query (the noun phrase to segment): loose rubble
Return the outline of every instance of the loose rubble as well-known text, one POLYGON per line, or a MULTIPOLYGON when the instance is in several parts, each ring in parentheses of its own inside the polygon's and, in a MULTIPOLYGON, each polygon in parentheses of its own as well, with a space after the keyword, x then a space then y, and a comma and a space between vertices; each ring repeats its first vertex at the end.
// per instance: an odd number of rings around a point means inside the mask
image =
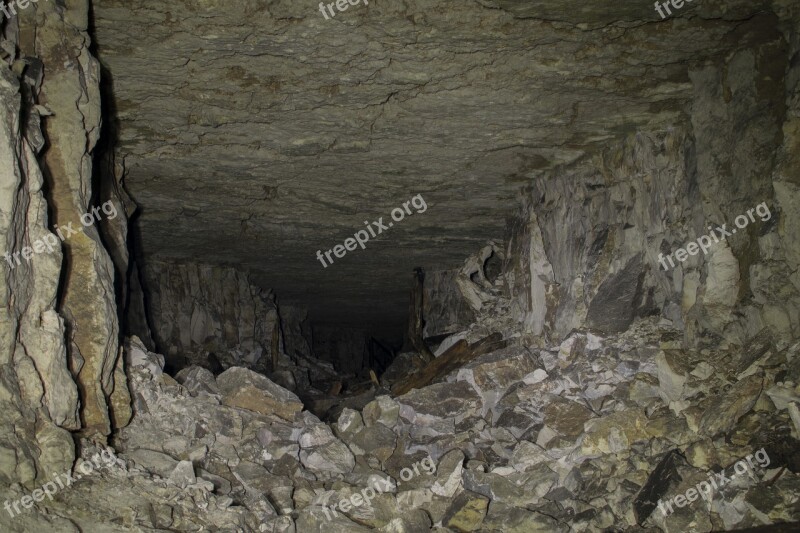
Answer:
POLYGON ((14 521, 11 527, 56 527, 58 515, 84 529, 100 523, 145 529, 252 531, 459 531, 546 532, 641 528, 670 532, 732 529, 800 519, 800 459, 789 407, 800 401, 799 344, 779 348, 768 340, 755 357, 743 350, 686 351, 675 346, 674 333, 664 321, 642 319, 625 333, 607 337, 576 330, 559 345, 543 349, 515 344, 477 358, 442 381, 394 398, 373 387, 371 400, 359 409, 344 407, 331 425, 304 409, 298 397, 261 374, 236 366, 217 376, 199 367, 184 368, 174 379, 163 371, 164 357, 147 351, 138 339, 129 339, 125 352, 134 407, 133 422, 113 440, 118 453, 115 466, 44 503, 47 514, 32 512, 14 521), (709 504, 700 499, 665 516, 656 503, 683 493, 703 479, 761 448, 771 457, 769 466, 726 486, 709 504), (367 505, 330 507, 376 485, 384 488, 367 505), (431 472, 418 467, 427 457, 436 468, 431 472), (119 508, 118 501, 127 501, 130 512, 119 508), (86 491, 92 494, 93 506, 86 505, 86 491))

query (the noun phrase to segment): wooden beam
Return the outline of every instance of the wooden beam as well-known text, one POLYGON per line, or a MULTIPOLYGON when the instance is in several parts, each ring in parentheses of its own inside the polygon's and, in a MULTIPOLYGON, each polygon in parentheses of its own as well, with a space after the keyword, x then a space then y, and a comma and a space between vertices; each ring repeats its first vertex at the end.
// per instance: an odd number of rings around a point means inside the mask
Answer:
POLYGON ((506 347, 509 342, 502 340, 502 333, 495 333, 471 345, 464 340, 460 340, 444 353, 421 369, 404 380, 397 383, 392 388, 392 393, 398 396, 402 395, 415 388, 421 388, 443 378, 453 371, 463 366, 477 357, 506 347))
POLYGON ((435 357, 425 343, 423 337, 424 322, 423 317, 424 272, 420 267, 414 269, 414 281, 411 292, 411 298, 408 336, 412 345, 426 363, 433 361, 435 357))
POLYGON ((279 350, 280 348, 280 318, 276 316, 276 320, 273 329, 271 343, 271 371, 273 372, 277 371, 279 350))

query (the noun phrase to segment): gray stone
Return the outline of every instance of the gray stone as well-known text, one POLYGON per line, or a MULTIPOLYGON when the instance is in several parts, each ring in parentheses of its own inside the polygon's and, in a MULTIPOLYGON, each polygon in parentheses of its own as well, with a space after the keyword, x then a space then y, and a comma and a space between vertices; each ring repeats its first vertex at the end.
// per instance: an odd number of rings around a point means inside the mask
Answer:
POLYGON ((757 374, 743 379, 737 383, 727 392, 714 397, 709 403, 700 423, 700 428, 705 435, 713 436, 730 431, 739 419, 752 409, 761 392, 763 384, 763 378, 757 374))
POLYGON ((453 497, 461 487, 461 483, 463 468, 463 464, 465 460, 464 454, 459 450, 452 450, 441 458, 436 468, 436 481, 431 488, 432 492, 437 495, 449 498, 453 497))
POLYGON ((208 370, 201 367, 193 366, 182 369, 175 377, 176 381, 183 385, 192 393, 203 392, 210 394, 218 394, 219 390, 213 374, 208 370))
POLYGON ((378 397, 373 401, 366 405, 362 411, 364 422, 367 426, 371 426, 377 423, 380 423, 387 427, 393 427, 397 421, 400 407, 398 403, 389 396, 384 395, 378 397))
POLYGON ((511 533, 537 533, 564 532, 569 531, 569 527, 544 514, 533 512, 523 508, 514 507, 502 504, 491 504, 483 524, 483 528, 511 533))
POLYGON ((165 454, 153 450, 137 449, 123 456, 132 460, 138 465, 153 473, 165 478, 169 477, 178 467, 179 461, 165 454))
POLYGON ((303 405, 299 398, 293 393, 275 384, 265 377, 245 368, 233 367, 217 377, 217 383, 225 405, 246 409, 259 413, 269 415, 274 414, 288 421, 293 420, 296 413, 302 411, 303 405))
POLYGON ((180 461, 168 478, 170 482, 182 488, 186 488, 191 485, 194 485, 197 481, 191 461, 180 461))

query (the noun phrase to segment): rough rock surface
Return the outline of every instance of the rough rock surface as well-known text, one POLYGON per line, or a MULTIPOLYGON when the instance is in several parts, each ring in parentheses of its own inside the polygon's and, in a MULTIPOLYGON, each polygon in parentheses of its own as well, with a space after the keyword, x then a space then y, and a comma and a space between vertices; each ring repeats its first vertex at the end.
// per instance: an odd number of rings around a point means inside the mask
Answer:
MULTIPOLYGON (((127 225, 87 230, 50 254, 38 253, 16 268, 0 263, 0 501, 24 501, 54 474, 74 474, 76 481, 13 518, 0 510, 1 531, 414 531, 718 531, 800 520, 800 208, 800 36, 796 3, 707 0, 662 23, 653 24, 651 6, 597 2, 570 9, 565 2, 500 0, 441 5, 424 0, 365 6, 326 22, 309 2, 177 2, 98 0, 91 26, 88 2, 38 2, 0 26, 0 247, 19 252, 108 196, 95 181, 126 179, 143 207, 144 265, 134 265, 122 251, 127 225), (471 343, 500 332, 507 347, 477 358, 433 383, 393 399, 386 392, 414 369, 415 353, 399 355, 380 381, 342 392, 343 373, 315 358, 307 311, 290 305, 280 310, 253 287, 277 279, 298 302, 317 297, 316 313, 330 325, 395 324, 404 317, 407 274, 417 265, 438 269, 425 286, 428 335, 437 356, 459 339, 471 343), (336 242, 376 215, 363 207, 388 210, 415 193, 425 193, 431 211, 415 215, 366 250, 323 269, 312 250, 336 242), (89 26, 96 27, 102 54, 113 77, 118 139, 120 168, 92 170, 100 127, 100 67, 89 52, 89 26), (667 254, 763 202, 771 215, 671 269, 661 270, 657 254, 667 254), (127 300, 144 339, 169 344, 163 356, 131 337, 120 351, 118 312, 127 300), (173 375, 164 366, 175 353, 201 363, 209 345, 222 352, 221 375, 193 365, 173 375), (76 479, 108 434, 116 451, 108 467, 76 479), (688 496, 702 482, 725 471, 730 478, 708 501, 688 496), (145 272, 138 295, 121 296, 127 281, 112 278, 129 269, 145 272), (147 290, 160 295, 157 320, 146 325, 147 290), (494 240, 513 210, 505 241, 494 240), (153 263, 158 253, 185 261, 153 263)), ((114 205, 131 205, 118 190, 114 205)))
POLYGON ((155 345, 168 356, 177 368, 186 365, 187 360, 206 359, 211 352, 223 363, 253 366, 263 373, 268 370, 274 348, 283 349, 280 319, 274 295, 253 286, 247 276, 235 269, 194 263, 178 264, 159 261, 147 261, 143 276, 146 288, 146 311, 151 324, 155 345))
POLYGON ((275 384, 265 377, 249 370, 240 368, 231 368, 217 377, 217 387, 222 396, 222 401, 225 405, 247 409, 263 414, 275 414, 287 420, 293 420, 294 414, 302 410, 303 405, 297 396, 275 384))
POLYGON ((95 227, 89 227, 62 245, 55 232, 55 224, 75 223, 92 205, 92 153, 99 134, 100 111, 98 65, 89 50, 87 1, 75 1, 68 11, 52 3, 33 5, 2 25, 2 60, 0 70, 0 252, 6 256, 0 265, 0 482, 3 489, 16 482, 29 489, 51 472, 68 470, 76 457, 72 431, 80 430, 102 441, 115 424, 117 428, 128 422, 130 400, 118 351, 118 326, 111 264, 95 227))
MULTIPOLYGON (((113 76, 119 123, 119 151, 126 156, 127 185, 136 201, 148 207, 141 219, 144 252, 212 263, 240 263, 263 287, 281 287, 283 296, 311 310, 317 323, 402 327, 408 279, 414 266, 448 270, 488 239, 502 239, 505 218, 513 214, 519 188, 534 179, 533 202, 545 197, 540 230, 554 278, 536 270, 532 276, 538 301, 560 284, 559 299, 582 300, 586 310, 567 304, 550 321, 560 334, 570 331, 572 315, 585 316, 593 297, 630 283, 664 241, 676 245, 710 219, 721 224, 769 192, 771 165, 761 151, 775 140, 783 125, 783 71, 790 59, 781 30, 790 26, 790 1, 713 0, 700 2, 661 22, 651 2, 627 6, 611 0, 527 2, 518 0, 465 2, 444 6, 430 0, 361 3, 327 21, 314 1, 251 2, 176 2, 167 8, 158 0, 95 2, 98 51, 113 76), (364 227, 362 222, 384 217, 417 193, 430 205, 425 213, 412 215, 325 269, 315 257, 364 227), (631 151, 605 152, 606 143, 645 131, 646 161, 628 161, 631 151), (736 117, 757 116, 742 135, 736 117), (646 256, 613 279, 644 246, 646 256), (593 272, 585 289, 574 281, 583 272, 593 272), (581 270, 602 252, 606 259, 590 270, 581 270), (688 208, 702 197, 707 205, 688 208), (598 220, 582 219, 590 211, 598 220)), ((787 199, 796 193, 796 184, 786 183, 787 199)), ((638 295, 633 286, 619 308, 638 295)))
MULTIPOLYGON (((481 357, 437 383, 395 398, 380 394, 358 411, 346 407, 332 427, 307 411, 278 414, 226 401, 226 391, 248 379, 268 381, 250 370, 234 367, 217 377, 201 369, 186 369, 176 381, 163 371, 164 357, 148 351, 136 338, 126 344, 128 379, 134 399, 134 419, 114 440, 120 461, 90 480, 84 480, 7 525, 10 531, 49 527, 71 532, 64 519, 84 529, 110 523, 109 532, 127 526, 185 531, 205 527, 236 531, 593 531, 642 527, 669 532, 725 530, 800 519, 795 502, 800 490, 800 456, 787 405, 800 396, 800 343, 784 345, 763 330, 747 345, 757 356, 741 348, 684 348, 674 325, 654 317, 635 320, 625 333, 603 336, 584 330, 573 331, 562 343, 541 348, 525 346, 522 335, 511 346, 481 357), (664 515, 657 502, 674 498, 724 468, 730 476, 736 462, 759 451, 766 454, 714 494, 709 506, 697 501, 664 515), (112 503, 109 494, 136 509, 153 508, 153 512, 137 514, 112 503), (375 495, 367 506, 362 500, 369 488, 375 495)), ((510 305, 487 301, 487 316, 470 326, 471 334, 510 319, 510 305), (509 316, 499 318, 488 311, 503 308, 509 316)), ((270 396, 292 398, 291 393, 269 383, 270 396)), ((10 494, 22 494, 16 485, 10 494)))

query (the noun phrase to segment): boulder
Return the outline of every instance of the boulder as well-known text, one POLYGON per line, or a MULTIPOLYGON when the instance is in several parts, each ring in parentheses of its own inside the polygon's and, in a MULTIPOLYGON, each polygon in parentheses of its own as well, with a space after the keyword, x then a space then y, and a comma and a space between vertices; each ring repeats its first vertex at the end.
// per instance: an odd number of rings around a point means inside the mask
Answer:
POLYGON ((229 406, 245 409, 265 415, 275 415, 288 421, 292 421, 296 413, 302 411, 304 405, 295 394, 279 386, 264 376, 247 369, 239 367, 235 367, 227 370, 217 377, 217 384, 222 395, 222 403, 229 406))

